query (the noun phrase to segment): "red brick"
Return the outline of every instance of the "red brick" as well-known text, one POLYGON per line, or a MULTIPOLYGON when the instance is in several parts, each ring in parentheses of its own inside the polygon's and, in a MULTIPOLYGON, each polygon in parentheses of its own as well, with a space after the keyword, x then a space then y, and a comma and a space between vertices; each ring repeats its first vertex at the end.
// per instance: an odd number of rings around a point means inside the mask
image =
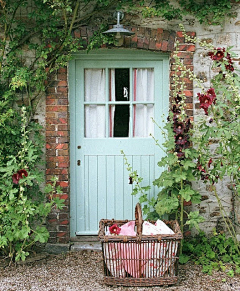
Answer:
POLYGON ((58 112, 67 111, 68 107, 69 106, 63 105, 58 105, 54 106, 47 106, 47 110, 49 111, 53 111, 58 112))
POLYGON ((162 42, 162 46, 161 50, 163 51, 167 51, 168 49, 168 41, 164 40, 162 42))
POLYGON ((57 136, 68 136, 68 131, 58 131, 57 134, 57 136))
POLYGON ((178 37, 184 37, 183 32, 181 31, 177 31, 176 34, 178 37))
POLYGON ((184 94, 188 97, 194 96, 193 95, 193 91, 189 90, 184 90, 184 94))
POLYGON ((63 98, 65 99, 58 99, 57 101, 57 105, 68 105, 68 101, 67 98, 63 98))
POLYGON ((58 93, 63 92, 68 92, 68 88, 66 87, 57 87, 57 91, 58 93))
POLYGON ((161 50, 162 45, 161 41, 160 43, 156 42, 158 43, 155 43, 155 47, 157 50, 161 50))
POLYGON ((46 105, 53 105, 57 104, 57 100, 56 99, 52 99, 48 98, 46 100, 46 105))
POLYGON ((58 150, 58 154, 62 156, 68 156, 69 155, 69 151, 67 150, 58 150))
POLYGON ((62 237, 67 235, 67 232, 58 232, 57 235, 58 237, 62 237))
POLYGON ((136 34, 133 38, 132 36, 131 42, 133 43, 137 43, 138 42, 138 38, 136 34))
MULTIPOLYGON (((68 187, 69 185, 69 183, 64 181, 62 181, 58 184, 60 184, 60 187, 68 187)), ((62 197, 64 196, 65 197, 64 195, 63 195, 62 194, 61 199, 66 199, 62 197)), ((67 195, 67 197, 68 197, 68 196, 67 195)))
POLYGON ((46 149, 50 149, 51 147, 51 145, 50 144, 46 144, 46 149))
POLYGON ((63 67, 58 69, 58 73, 67 73, 67 67, 63 67))
POLYGON ((67 162, 63 163, 59 163, 58 167, 61 168, 68 168, 69 167, 69 163, 65 163, 67 162))
POLYGON ((150 38, 149 45, 149 50, 155 50, 156 41, 152 38, 150 38))
POLYGON ((66 80, 62 80, 58 82, 58 87, 67 87, 67 85, 68 85, 66 80))
POLYGON ((57 144, 55 148, 58 149, 63 149, 65 145, 66 144, 57 144))
POLYGON ((67 119, 65 118, 59 118, 59 121, 62 123, 66 124, 67 123, 67 119))
POLYGON ((67 131, 68 129, 68 125, 67 124, 61 125, 63 124, 59 125, 58 126, 58 130, 63 131, 67 131))
POLYGON ((55 129, 55 125, 52 125, 47 123, 46 126, 46 130, 49 131, 54 131, 55 129))

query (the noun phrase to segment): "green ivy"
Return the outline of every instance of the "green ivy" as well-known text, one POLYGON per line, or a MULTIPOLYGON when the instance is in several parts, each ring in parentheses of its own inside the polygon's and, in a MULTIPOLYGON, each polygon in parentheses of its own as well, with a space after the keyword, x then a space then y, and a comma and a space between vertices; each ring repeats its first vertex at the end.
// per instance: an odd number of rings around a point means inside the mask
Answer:
MULTIPOLYGON (((176 19, 183 20, 183 17, 187 15, 191 15, 195 17, 201 24, 212 25, 218 25, 223 23, 226 16, 231 18, 236 16, 233 10, 232 10, 234 3, 227 0, 209 1, 201 0, 203 1, 187 0, 176 0, 178 5, 173 4, 170 0, 157 0, 150 4, 148 3, 142 3, 142 13, 144 17, 163 17, 164 19, 171 20, 176 19)), ((235 0, 236 3, 239 3, 239 0, 235 0)))

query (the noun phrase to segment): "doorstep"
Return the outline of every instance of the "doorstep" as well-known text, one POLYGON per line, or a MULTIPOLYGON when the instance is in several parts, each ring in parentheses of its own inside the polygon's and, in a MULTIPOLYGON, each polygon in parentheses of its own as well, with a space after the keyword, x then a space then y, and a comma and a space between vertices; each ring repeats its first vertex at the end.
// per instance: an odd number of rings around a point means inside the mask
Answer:
POLYGON ((70 249, 70 251, 102 251, 101 242, 99 241, 98 236, 76 236, 78 237, 71 238, 70 249))

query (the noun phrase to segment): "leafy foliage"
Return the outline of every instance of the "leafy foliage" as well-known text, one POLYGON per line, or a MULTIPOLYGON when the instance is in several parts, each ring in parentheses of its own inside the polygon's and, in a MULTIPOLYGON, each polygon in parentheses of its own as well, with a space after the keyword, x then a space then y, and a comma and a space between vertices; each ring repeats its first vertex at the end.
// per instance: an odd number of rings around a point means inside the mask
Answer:
MULTIPOLYGON (((144 6, 143 12, 143 16, 147 17, 151 17, 155 16, 158 17, 162 17, 168 20, 177 19, 183 20, 183 16, 185 16, 189 14, 194 16, 201 24, 214 25, 222 24, 223 20, 226 16, 229 17, 233 17, 235 13, 231 10, 234 5, 229 0, 209 1, 182 0, 178 0, 176 1, 178 5, 174 4, 170 1, 166 0, 158 0, 150 4, 150 5, 142 1, 142 6, 144 6)), ((234 1, 238 4, 239 0, 234 1)))
POLYGON ((37 128, 36 125, 27 127, 26 109, 22 106, 22 114, 21 116, 22 126, 17 133, 19 144, 15 145, 15 151, 12 150, 13 146, 11 145, 8 147, 13 151, 6 152, 6 149, 1 149, 0 154, 0 186, 0 252, 8 257, 12 260, 24 260, 29 254, 30 247, 37 242, 43 243, 48 240, 49 234, 45 226, 45 220, 52 208, 56 206, 60 209, 63 205, 63 201, 58 198, 54 198, 55 190, 60 194, 60 189, 56 185, 56 179, 52 180, 52 185, 47 186, 45 193, 48 193, 48 201, 39 188, 39 183, 43 181, 42 173, 35 167, 41 158, 42 139, 35 139, 35 144, 29 138, 30 133, 37 128))
POLYGON ((179 259, 180 263, 185 263, 190 260, 195 262, 197 264, 202 266, 202 271, 211 275, 213 270, 219 270, 224 272, 228 275, 232 277, 236 274, 240 274, 240 257, 237 246, 234 241, 231 237, 226 237, 224 233, 217 233, 215 229, 212 236, 207 237, 204 232, 200 232, 196 237, 186 240, 185 241, 183 247, 183 252, 179 259))

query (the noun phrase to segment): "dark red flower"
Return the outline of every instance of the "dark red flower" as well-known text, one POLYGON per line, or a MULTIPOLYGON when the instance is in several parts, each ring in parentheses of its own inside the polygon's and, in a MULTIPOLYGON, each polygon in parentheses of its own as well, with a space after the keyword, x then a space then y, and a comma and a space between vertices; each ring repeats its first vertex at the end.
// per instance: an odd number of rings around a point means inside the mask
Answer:
POLYGON ((20 177, 18 173, 12 175, 12 179, 14 184, 18 184, 18 183, 20 179, 20 177))
POLYGON ((208 163, 208 167, 210 167, 210 165, 211 165, 213 161, 211 157, 208 163))
POLYGON ((22 169, 17 172, 19 174, 20 178, 23 178, 23 174, 26 178, 28 175, 28 174, 26 170, 24 169, 22 169))
POLYGON ((225 65, 226 70, 233 72, 234 70, 234 68, 232 64, 227 64, 229 65, 225 65))
POLYGON ((189 137, 182 135, 184 134, 179 134, 175 136, 175 143, 178 145, 185 145, 183 144, 187 143, 188 140, 186 139, 189 137))
POLYGON ((206 173, 205 169, 201 166, 203 165, 198 165, 197 169, 201 172, 204 173, 206 173))
POLYGON ((213 88, 210 88, 207 92, 206 94, 202 94, 198 93, 197 94, 199 98, 200 104, 200 108, 204 109, 206 115, 208 115, 208 107, 213 104, 215 104, 216 96, 215 92, 213 88))
POLYGON ((180 97, 177 93, 177 97, 175 97, 175 101, 177 105, 178 104, 182 101, 182 97, 180 97))
POLYGON ((224 57, 225 48, 218 48, 216 50, 218 51, 214 52, 209 52, 208 54, 212 60, 221 61, 224 57))
POLYGON ((191 127, 191 122, 190 118, 189 118, 186 123, 185 125, 185 129, 184 132, 187 133, 191 127))
POLYGON ((24 175, 26 178, 28 175, 27 171, 24 169, 22 169, 20 170, 16 173, 12 175, 12 179, 14 184, 18 184, 20 179, 22 179, 24 175))
POLYGON ((111 234, 116 234, 117 236, 120 232, 121 230, 120 226, 119 228, 117 224, 113 224, 110 228, 109 226, 109 230, 111 234))
POLYGON ((184 159, 185 155, 185 153, 180 150, 178 152, 177 150, 177 155, 180 160, 183 159, 184 159))
POLYGON ((176 114, 180 114, 181 113, 181 109, 179 108, 175 105, 173 105, 172 112, 176 114))
POLYGON ((176 121, 175 123, 174 121, 174 126, 173 131, 177 134, 182 134, 184 133, 184 129, 185 127, 183 122, 180 122, 176 121))

